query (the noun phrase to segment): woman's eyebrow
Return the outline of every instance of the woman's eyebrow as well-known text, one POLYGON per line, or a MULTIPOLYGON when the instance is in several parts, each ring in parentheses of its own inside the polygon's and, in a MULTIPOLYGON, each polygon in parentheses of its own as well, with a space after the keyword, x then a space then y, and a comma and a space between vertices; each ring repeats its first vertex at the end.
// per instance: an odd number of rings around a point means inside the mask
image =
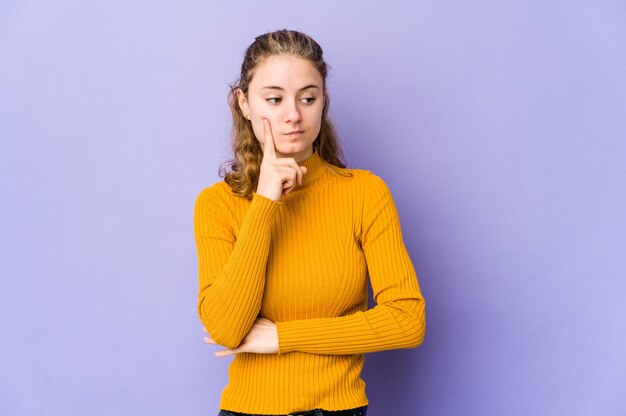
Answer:
MULTIPOLYGON (((266 87, 262 87, 262 89, 271 89, 275 90, 284 91, 284 88, 283 88, 279 86, 264 86, 266 87)), ((314 84, 310 84, 300 89, 299 91, 303 91, 303 90, 311 88, 315 88, 319 89, 319 86, 318 86, 314 84)))

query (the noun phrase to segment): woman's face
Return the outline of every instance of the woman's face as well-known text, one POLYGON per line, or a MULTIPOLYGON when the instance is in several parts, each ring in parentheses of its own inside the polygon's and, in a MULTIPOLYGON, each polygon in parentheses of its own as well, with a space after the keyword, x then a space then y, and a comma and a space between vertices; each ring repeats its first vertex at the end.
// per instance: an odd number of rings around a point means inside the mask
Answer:
POLYGON ((237 91, 239 105, 244 115, 248 116, 257 139, 263 144, 264 140, 263 117, 269 120, 275 143, 277 157, 294 157, 298 162, 312 154, 312 144, 319 134, 324 103, 324 89, 323 80, 320 74, 309 60, 286 55, 271 55, 257 65, 248 90, 247 99, 241 90, 237 91), (298 134, 288 134, 295 130, 302 131, 298 134))

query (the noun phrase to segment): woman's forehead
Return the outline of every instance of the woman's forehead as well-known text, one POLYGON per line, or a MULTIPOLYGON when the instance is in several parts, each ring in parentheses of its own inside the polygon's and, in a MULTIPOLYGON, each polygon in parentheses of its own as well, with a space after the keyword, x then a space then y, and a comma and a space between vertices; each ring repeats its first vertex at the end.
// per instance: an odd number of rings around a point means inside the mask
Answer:
POLYGON ((258 90, 270 87, 279 87, 274 89, 278 89, 298 91, 315 84, 320 90, 322 87, 322 78, 319 72, 309 60, 287 55, 273 55, 266 58, 258 64, 254 71, 254 75, 250 83, 258 90))

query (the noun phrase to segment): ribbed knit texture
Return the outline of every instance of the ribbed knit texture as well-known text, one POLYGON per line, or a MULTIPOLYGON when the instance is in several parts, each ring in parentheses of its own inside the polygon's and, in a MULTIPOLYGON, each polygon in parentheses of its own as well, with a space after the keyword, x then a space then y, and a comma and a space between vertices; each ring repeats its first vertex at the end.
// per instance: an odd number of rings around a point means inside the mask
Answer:
POLYGON ((308 167, 303 183, 278 202, 255 193, 251 201, 234 195, 228 185, 222 181, 202 190, 197 198, 194 210, 194 227, 199 263, 199 289, 198 312, 202 322, 217 343, 230 348, 236 348, 249 331, 258 315, 276 322, 279 341, 279 354, 237 353, 229 367, 229 382, 222 392, 220 407, 232 411, 261 414, 281 414, 317 408, 336 411, 369 404, 361 374, 365 353, 420 346, 425 334, 425 304, 413 265, 404 245, 398 214, 389 189, 383 180, 368 170, 337 168, 326 163, 317 152, 297 164, 308 167), (376 306, 367 310, 367 278, 369 274, 376 306))

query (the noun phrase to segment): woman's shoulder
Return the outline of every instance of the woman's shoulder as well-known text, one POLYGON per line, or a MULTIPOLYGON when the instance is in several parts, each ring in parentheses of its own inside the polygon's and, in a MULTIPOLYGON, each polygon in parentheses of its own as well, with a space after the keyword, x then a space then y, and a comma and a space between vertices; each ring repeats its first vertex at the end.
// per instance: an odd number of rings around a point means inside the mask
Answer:
POLYGON ((224 180, 220 180, 200 190, 195 200, 199 203, 201 202, 208 203, 215 205, 228 205, 232 193, 230 187, 224 180))
POLYGON ((351 184, 366 188, 379 185, 380 187, 381 181, 384 185, 384 180, 378 175, 372 171, 368 169, 360 168, 339 168, 335 167, 335 170, 344 176, 348 182, 352 182, 351 184))
POLYGON ((225 188, 229 188, 227 184, 224 180, 220 180, 209 185, 201 189, 198 195, 199 196, 209 197, 224 193, 225 188))
POLYGON ((351 168, 349 169, 342 169, 351 173, 351 181, 349 186, 353 189, 359 199, 360 197, 363 202, 364 206, 376 206, 382 203, 388 203, 389 201, 393 201, 393 196, 390 188, 382 176, 379 175, 372 170, 360 168, 351 168))

